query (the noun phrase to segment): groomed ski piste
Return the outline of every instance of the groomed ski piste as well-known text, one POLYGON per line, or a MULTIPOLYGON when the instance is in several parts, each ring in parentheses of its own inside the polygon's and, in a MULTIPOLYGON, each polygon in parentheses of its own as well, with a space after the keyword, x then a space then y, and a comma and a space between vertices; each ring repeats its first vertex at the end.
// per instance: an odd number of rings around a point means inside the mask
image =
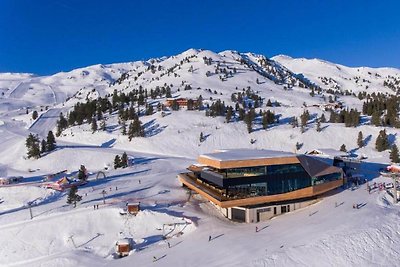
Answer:
MULTIPOLYGON (((99 65, 46 77, 38 77, 28 74, 2 74, 1 85, 5 94, 0 100, 0 176, 24 176, 23 183, 0 187, 0 266, 398 266, 400 259, 400 207, 385 190, 374 189, 369 194, 366 184, 338 189, 311 206, 276 217, 269 221, 251 224, 232 222, 222 216, 213 205, 195 194, 190 195, 178 182, 175 176, 197 160, 198 155, 222 148, 247 148, 280 150, 293 152, 295 142, 304 143, 298 154, 317 148, 338 149, 343 142, 349 150, 355 149, 358 131, 362 131, 367 141, 365 147, 356 150, 356 154, 369 156, 363 162, 359 171, 371 183, 392 182, 390 178, 380 176, 379 170, 390 164, 389 151, 377 152, 373 143, 381 129, 364 123, 355 128, 337 124, 326 123, 322 132, 318 133, 312 120, 304 133, 284 123, 284 119, 300 113, 304 103, 320 102, 298 87, 289 92, 266 80, 268 91, 253 82, 258 74, 244 69, 240 77, 221 83, 217 78, 204 81, 183 68, 180 79, 200 84, 191 87, 218 89, 227 102, 237 83, 241 89, 250 81, 252 86, 258 88, 264 97, 278 100, 286 106, 273 108, 274 112, 282 115, 283 120, 266 131, 259 129, 249 135, 244 124, 239 122, 226 124, 223 117, 212 118, 204 116, 204 111, 174 111, 163 117, 158 113, 140 118, 144 124, 156 125, 149 137, 135 138, 130 142, 114 127, 117 118, 109 116, 107 131, 92 133, 89 125, 75 126, 64 131, 62 137, 56 138, 57 149, 36 160, 26 158, 25 139, 31 131, 44 137, 50 129, 54 131, 59 112, 67 112, 79 99, 79 95, 71 97, 80 90, 86 94, 95 88, 100 96, 112 91, 104 80, 117 79, 124 71, 148 66, 146 61, 105 66, 99 65), (66 170, 74 174, 83 163, 89 171, 89 182, 77 189, 82 198, 75 208, 66 203, 68 191, 55 191, 41 186, 44 175, 66 170), (122 238, 132 238, 134 245, 128 257, 116 258, 115 243, 122 238), (125 151, 133 164, 127 168, 114 170, 112 166, 115 155, 121 155, 125 151), (140 202, 141 210, 136 216, 119 214, 128 202, 140 202), (39 110, 39 118, 35 121, 31 120, 33 110, 39 110), (200 131, 209 136, 205 142, 199 142, 200 131), (95 178, 99 171, 104 172, 106 177, 95 178), (251 145, 250 138, 258 140, 251 145), (29 105, 29 114, 24 113, 29 105)), ((189 50, 180 55, 161 60, 159 64, 172 65, 190 54, 199 53, 199 61, 203 56, 224 57, 209 51, 189 50)), ((299 68, 292 59, 280 56, 277 60, 288 68, 299 68)), ((344 103, 360 108, 361 102, 357 98, 343 97, 344 103)), ((200 93, 206 98, 210 97, 202 90, 180 91, 181 97, 200 93)), ((386 128, 387 133, 397 145, 398 129, 386 128)), ((169 83, 180 84, 171 77, 163 77, 157 84, 169 83)), ((381 73, 400 73, 393 69, 372 69, 381 73)), ((321 115, 324 111, 311 107, 309 113, 321 115)), ((194 64, 198 72, 203 72, 204 66, 194 64)), ((235 52, 223 52, 225 60, 235 52)), ((329 72, 328 66, 323 75, 339 75, 329 72)), ((149 78, 142 84, 152 84, 149 78)))

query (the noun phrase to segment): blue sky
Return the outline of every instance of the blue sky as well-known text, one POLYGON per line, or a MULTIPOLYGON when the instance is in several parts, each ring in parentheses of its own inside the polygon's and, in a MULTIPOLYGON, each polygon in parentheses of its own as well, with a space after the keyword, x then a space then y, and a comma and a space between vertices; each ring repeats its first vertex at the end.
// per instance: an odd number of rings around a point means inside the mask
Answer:
POLYGON ((351 66, 383 66, 400 67, 400 1, 340 1, 336 0, 324 1, 265 1, 185 0, 108 1, 74 0, 0 0, 0 72, 30 72, 40 74, 50 74, 99 63, 108 63, 132 61, 177 54, 189 48, 200 48, 209 49, 217 52, 229 49, 263 54, 269 57, 279 54, 286 54, 295 57, 319 58, 351 66))

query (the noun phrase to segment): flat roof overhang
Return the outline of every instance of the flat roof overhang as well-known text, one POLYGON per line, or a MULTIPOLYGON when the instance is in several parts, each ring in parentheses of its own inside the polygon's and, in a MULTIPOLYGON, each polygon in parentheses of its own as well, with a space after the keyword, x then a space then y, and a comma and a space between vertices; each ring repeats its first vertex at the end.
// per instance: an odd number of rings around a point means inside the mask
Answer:
POLYGON ((205 165, 219 169, 235 168, 260 166, 280 164, 289 164, 300 163, 299 159, 298 159, 296 154, 291 153, 282 151, 267 150, 247 149, 227 149, 225 150, 218 150, 212 153, 204 154, 199 156, 198 161, 200 164, 205 165))
POLYGON ((290 164, 301 163, 296 156, 285 157, 267 158, 249 159, 243 160, 237 159, 239 160, 222 160, 220 159, 207 157, 202 155, 203 156, 199 156, 198 161, 201 164, 218 169, 238 168, 247 167, 264 166, 269 165, 290 164))
POLYGON ((338 180, 329 182, 322 184, 305 188, 290 192, 280 194, 265 196, 261 196, 242 199, 224 200, 219 200, 217 194, 213 192, 191 178, 187 174, 183 173, 178 175, 178 178, 180 182, 192 190, 196 192, 208 200, 217 205, 223 208, 226 208, 242 206, 255 205, 267 203, 285 201, 305 198, 310 197, 317 196, 332 190, 339 187, 343 185, 343 178, 338 180))

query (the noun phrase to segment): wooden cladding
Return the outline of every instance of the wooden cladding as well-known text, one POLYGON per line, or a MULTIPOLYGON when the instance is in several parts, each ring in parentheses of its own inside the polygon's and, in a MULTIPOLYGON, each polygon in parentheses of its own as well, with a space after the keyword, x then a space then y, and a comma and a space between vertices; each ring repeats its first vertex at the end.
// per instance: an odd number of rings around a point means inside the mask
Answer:
POLYGON ((219 169, 235 168, 248 167, 262 166, 271 165, 290 164, 301 163, 296 156, 286 157, 267 158, 257 159, 237 160, 233 160, 221 161, 213 159, 206 157, 201 156, 197 159, 199 163, 205 165, 219 169))
POLYGON ((180 182, 185 185, 192 190, 198 193, 206 199, 223 208, 228 208, 233 207, 253 205, 275 202, 286 201, 316 196, 324 193, 334 189, 343 185, 343 179, 333 181, 318 185, 305 188, 290 192, 279 194, 274 195, 253 197, 242 199, 238 199, 222 201, 216 199, 202 189, 202 185, 197 184, 193 181, 185 174, 179 174, 178 177, 180 182))

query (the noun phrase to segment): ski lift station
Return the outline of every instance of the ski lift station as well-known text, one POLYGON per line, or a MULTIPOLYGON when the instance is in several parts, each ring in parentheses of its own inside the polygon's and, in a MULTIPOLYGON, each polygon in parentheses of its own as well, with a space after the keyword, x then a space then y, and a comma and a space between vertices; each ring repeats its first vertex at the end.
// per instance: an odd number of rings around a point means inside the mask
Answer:
POLYGON ((229 219, 242 222, 257 222, 267 220, 275 216, 301 208, 316 202, 317 199, 326 193, 344 185, 344 173, 342 168, 333 166, 318 158, 306 155, 300 155, 286 152, 265 150, 235 149, 233 150, 220 150, 213 153, 201 155, 198 159, 198 163, 189 167, 187 172, 179 174, 178 178, 182 185, 196 192, 204 198, 208 200, 229 219))

